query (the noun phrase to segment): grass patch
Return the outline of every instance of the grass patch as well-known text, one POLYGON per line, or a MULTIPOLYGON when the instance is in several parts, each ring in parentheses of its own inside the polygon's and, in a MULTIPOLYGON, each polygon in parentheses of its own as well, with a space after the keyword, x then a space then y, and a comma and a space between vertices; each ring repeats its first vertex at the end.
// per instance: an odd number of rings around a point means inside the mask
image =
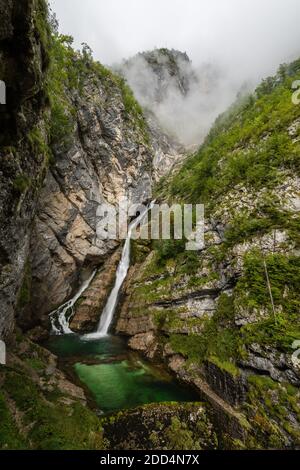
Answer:
POLYGON ((0 392, 0 450, 15 450, 26 449, 26 443, 24 437, 21 436, 17 427, 14 419, 7 405, 4 395, 0 392))

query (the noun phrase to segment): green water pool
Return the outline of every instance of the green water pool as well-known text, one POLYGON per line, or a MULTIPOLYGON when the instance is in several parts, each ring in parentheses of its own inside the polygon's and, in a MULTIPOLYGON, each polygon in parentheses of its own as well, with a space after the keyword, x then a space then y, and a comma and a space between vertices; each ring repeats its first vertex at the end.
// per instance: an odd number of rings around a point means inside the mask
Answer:
POLYGON ((47 346, 50 350, 60 357, 63 367, 77 376, 90 392, 97 407, 105 414, 150 403, 172 401, 197 401, 200 397, 191 389, 184 386, 177 381, 161 367, 154 366, 142 359, 139 355, 128 350, 126 343, 122 338, 111 336, 95 340, 84 341, 77 335, 52 336, 47 346))

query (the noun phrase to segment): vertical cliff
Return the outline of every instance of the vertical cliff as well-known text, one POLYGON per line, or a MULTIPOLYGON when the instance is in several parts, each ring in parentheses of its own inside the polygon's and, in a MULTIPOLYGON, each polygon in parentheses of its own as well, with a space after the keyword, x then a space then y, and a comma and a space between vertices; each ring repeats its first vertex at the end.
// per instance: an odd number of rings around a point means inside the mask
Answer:
POLYGON ((6 1, 1 0, 0 5, 1 18, 0 37, 0 79, 5 82, 7 93, 7 105, 0 105, 0 272, 0 336, 5 338, 13 331, 15 320, 15 311, 24 273, 24 267, 28 256, 30 232, 40 188, 48 165, 48 155, 41 143, 47 140, 44 114, 47 107, 47 98, 44 88, 45 78, 49 63, 48 55, 50 36, 47 20, 47 9, 43 0, 6 1))

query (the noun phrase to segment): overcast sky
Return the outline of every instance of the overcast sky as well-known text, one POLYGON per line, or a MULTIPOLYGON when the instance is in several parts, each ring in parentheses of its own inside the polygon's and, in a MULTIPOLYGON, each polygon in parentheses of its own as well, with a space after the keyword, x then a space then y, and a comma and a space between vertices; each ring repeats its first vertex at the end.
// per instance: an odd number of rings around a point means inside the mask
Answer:
POLYGON ((253 78, 258 79, 276 70, 279 63, 291 60, 300 54, 300 0, 49 0, 59 20, 61 32, 72 35, 75 39, 75 45, 79 47, 82 42, 88 43, 94 51, 94 56, 103 63, 109 65, 142 51, 158 47, 167 47, 186 51, 196 65, 205 62, 219 63, 241 78, 253 78))

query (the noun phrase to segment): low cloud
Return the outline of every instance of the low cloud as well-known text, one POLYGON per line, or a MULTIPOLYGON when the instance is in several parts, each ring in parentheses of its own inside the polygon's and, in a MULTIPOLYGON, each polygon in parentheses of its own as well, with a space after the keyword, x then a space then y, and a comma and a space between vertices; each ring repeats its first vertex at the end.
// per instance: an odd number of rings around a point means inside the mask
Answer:
MULTIPOLYGON (((138 52, 163 47, 187 52, 192 61, 201 85, 194 86, 184 100, 171 86, 167 96, 159 106, 155 105, 156 114, 166 127, 177 134, 185 142, 199 142, 217 114, 225 109, 232 101, 243 83, 248 82, 256 84, 263 78, 275 72, 280 63, 289 62, 300 56, 300 0, 108 0, 49 0, 58 17, 61 32, 74 36, 75 46, 79 48, 82 42, 88 43, 94 51, 94 57, 104 64, 121 63, 123 59, 135 56, 138 52), (205 86, 206 77, 212 73, 216 81, 205 86)), ((145 105, 151 107, 151 83, 145 97, 135 85, 133 76, 128 78, 140 100, 145 105)), ((140 63, 138 73, 144 76, 146 84, 156 77, 146 77, 149 71, 140 63)))
POLYGON ((122 67, 115 67, 126 79, 137 99, 144 108, 154 114, 163 129, 174 137, 181 143, 187 147, 201 143, 217 116, 227 108, 236 97, 238 83, 233 83, 223 70, 215 65, 207 64, 194 68, 187 56, 176 51, 172 51, 173 56, 169 60, 169 55, 156 50, 145 55, 140 54, 125 62, 122 67))

